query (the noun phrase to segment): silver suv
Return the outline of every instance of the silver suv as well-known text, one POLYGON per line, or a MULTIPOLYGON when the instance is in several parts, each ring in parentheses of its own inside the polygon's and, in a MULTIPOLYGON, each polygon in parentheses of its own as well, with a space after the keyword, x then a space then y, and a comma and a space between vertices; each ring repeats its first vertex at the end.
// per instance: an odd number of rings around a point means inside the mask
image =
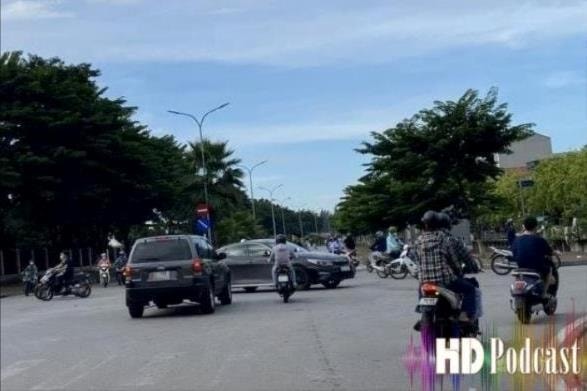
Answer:
POLYGON ((169 305, 180 304, 186 299, 200 304, 203 313, 214 313, 216 296, 223 305, 231 304, 232 300, 230 270, 222 260, 227 256, 223 253, 216 253, 213 247, 205 237, 192 235, 168 235, 143 238, 136 240, 131 251, 127 265, 124 271, 126 291, 126 302, 131 318, 139 318, 143 316, 144 307, 152 301, 159 308, 165 308, 169 305))

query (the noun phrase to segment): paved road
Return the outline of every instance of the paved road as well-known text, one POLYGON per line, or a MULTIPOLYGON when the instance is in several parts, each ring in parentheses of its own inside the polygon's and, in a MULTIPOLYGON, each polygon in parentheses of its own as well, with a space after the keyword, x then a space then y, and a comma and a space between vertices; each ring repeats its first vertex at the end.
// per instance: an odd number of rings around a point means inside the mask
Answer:
MULTIPOLYGON (((1 299, 1 390, 75 390, 84 389, 107 390, 377 390, 409 390, 410 383, 402 361, 410 336, 419 337, 410 330, 417 316, 413 313, 416 285, 414 280, 383 280, 362 270, 354 280, 346 281, 336 290, 315 289, 295 293, 290 304, 282 304, 275 292, 263 292, 234 294, 234 305, 218 308, 214 315, 200 315, 196 305, 164 310, 148 309, 144 319, 130 320, 124 305, 123 289, 117 287, 95 288, 90 299, 58 298, 48 303, 20 296, 1 299)), ((506 339, 511 338, 514 319, 508 303, 508 287, 512 277, 499 277, 490 272, 479 275, 484 292, 485 320, 496 326, 499 335, 506 339)), ((572 298, 582 298, 575 304, 577 312, 587 310, 587 266, 561 268, 563 283, 556 323, 561 326, 572 309, 572 298)), ((541 314, 527 330, 537 333, 547 325, 546 317, 541 314)))

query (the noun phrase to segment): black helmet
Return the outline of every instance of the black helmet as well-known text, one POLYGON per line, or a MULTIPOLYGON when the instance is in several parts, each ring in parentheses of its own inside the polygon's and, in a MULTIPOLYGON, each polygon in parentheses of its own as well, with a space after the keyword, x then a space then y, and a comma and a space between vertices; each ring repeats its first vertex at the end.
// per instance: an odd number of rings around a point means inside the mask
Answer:
POLYGON ((451 220, 448 214, 444 212, 440 212, 439 214, 438 212, 438 216, 440 228, 445 229, 451 229, 451 220))
POLYGON ((421 220, 421 222, 425 225, 426 229, 431 230, 433 230, 438 229, 439 225, 439 218, 438 213, 432 210, 427 210, 424 214, 421 220))
POLYGON ((280 234, 276 236, 276 243, 281 244, 285 244, 287 241, 286 235, 280 234))

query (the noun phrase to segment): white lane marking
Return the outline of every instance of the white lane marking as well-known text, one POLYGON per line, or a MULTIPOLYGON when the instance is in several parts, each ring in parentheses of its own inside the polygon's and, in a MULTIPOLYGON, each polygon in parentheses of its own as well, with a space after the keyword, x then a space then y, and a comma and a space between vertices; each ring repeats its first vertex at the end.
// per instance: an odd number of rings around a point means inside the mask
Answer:
POLYGON ((160 377, 163 368, 169 368, 169 366, 164 365, 165 363, 176 359, 186 354, 186 352, 180 352, 176 353, 159 354, 155 357, 149 361, 137 371, 138 377, 137 381, 126 385, 135 387, 140 386, 144 386, 155 385, 155 381, 160 377))
POLYGON ((3 381, 9 377, 15 376, 36 366, 42 362, 47 361, 44 359, 35 359, 31 360, 24 360, 18 361, 4 368, 2 368, 0 376, 0 381, 3 381))
POLYGON ((62 384, 58 387, 56 388, 64 389, 71 384, 82 379, 83 378, 91 374, 97 370, 100 367, 113 360, 118 356, 116 355, 110 355, 109 357, 101 361, 97 364, 87 370, 83 371, 78 375, 74 377, 68 381, 62 384))
POLYGON ((68 368, 64 371, 58 374, 56 373, 60 371, 55 371, 52 373, 56 374, 56 378, 52 378, 37 385, 33 387, 32 386, 32 390, 60 389, 59 380, 69 379, 71 374, 77 373, 80 368, 86 367, 87 360, 83 360, 68 368), (50 384, 52 383, 58 383, 56 384, 50 384))

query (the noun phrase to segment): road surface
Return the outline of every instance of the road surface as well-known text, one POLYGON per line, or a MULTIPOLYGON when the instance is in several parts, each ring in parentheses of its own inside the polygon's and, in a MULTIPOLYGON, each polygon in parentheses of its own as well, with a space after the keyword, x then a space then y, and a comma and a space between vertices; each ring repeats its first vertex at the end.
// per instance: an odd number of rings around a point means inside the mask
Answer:
MULTIPOLYGON (((275 292, 235 293, 233 305, 218 308, 214 315, 200 315, 195 304, 163 310, 147 309, 144 319, 130 319, 124 304, 124 289, 117 287, 101 288, 96 286, 88 299, 58 297, 49 302, 42 302, 33 297, 13 296, 1 299, 1 387, 2 391, 17 390, 357 390, 420 390, 417 381, 411 385, 403 360, 411 335, 418 342, 419 334, 413 332, 416 282, 410 278, 400 281, 380 278, 361 270, 355 279, 344 281, 336 291, 317 288, 304 292, 296 292, 288 304, 282 303, 275 292)), ((515 317, 509 306, 509 287, 511 276, 501 277, 488 271, 478 276, 484 292, 484 322, 506 340, 511 339, 515 317)), ((558 312, 554 319, 558 327, 562 326, 571 314, 574 304, 576 313, 585 312, 587 292, 587 266, 561 267, 562 284, 558 312)), ((524 329, 537 336, 547 327, 547 317, 543 313, 524 329)), ((464 385, 479 387, 478 378, 472 378, 464 385)))

